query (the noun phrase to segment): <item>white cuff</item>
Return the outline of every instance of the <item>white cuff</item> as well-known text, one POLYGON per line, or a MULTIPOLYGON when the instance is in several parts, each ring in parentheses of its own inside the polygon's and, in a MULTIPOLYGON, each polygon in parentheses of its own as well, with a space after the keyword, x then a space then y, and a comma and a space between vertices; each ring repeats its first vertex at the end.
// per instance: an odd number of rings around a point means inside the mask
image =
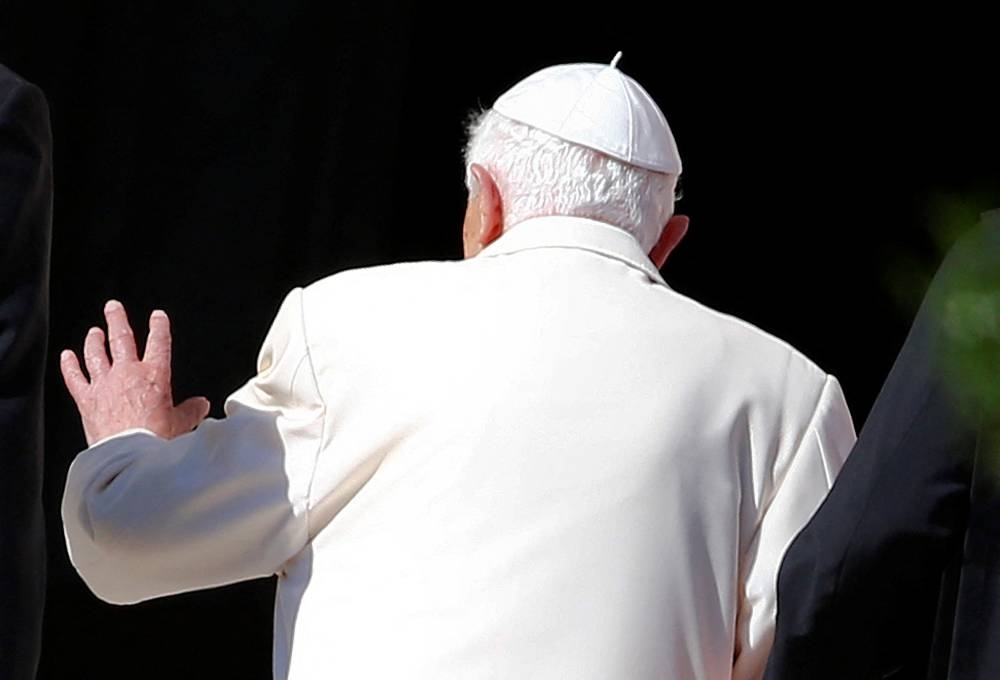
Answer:
POLYGON ((148 434, 155 437, 159 436, 148 429, 140 427, 133 427, 107 436, 89 445, 85 450, 89 450, 97 447, 110 440, 138 433, 148 434))

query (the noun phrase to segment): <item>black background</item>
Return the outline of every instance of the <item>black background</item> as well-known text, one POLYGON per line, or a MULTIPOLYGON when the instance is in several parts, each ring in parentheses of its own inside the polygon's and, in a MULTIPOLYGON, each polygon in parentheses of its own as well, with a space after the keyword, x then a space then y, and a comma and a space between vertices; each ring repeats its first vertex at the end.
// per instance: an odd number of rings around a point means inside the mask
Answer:
POLYGON ((206 394, 219 417, 223 398, 251 375, 259 344, 286 290, 344 268, 404 260, 459 257, 464 194, 461 152, 466 115, 533 71, 556 62, 608 61, 621 48, 620 67, 649 89, 671 122, 686 164, 680 211, 692 216, 691 232, 663 271, 674 288, 785 338, 840 378, 859 428, 905 335, 916 302, 941 254, 935 235, 951 223, 943 206, 1000 206, 1000 171, 995 40, 984 17, 940 13, 881 15, 842 5, 791 10, 614 3, 456 5, 452 10, 400 1, 340 2, 31 2, 0 3, 0 60, 43 88, 52 108, 56 189, 52 273, 52 337, 47 399, 46 501, 51 555, 41 678, 270 678, 272 582, 255 582, 121 608, 98 602, 73 572, 63 545, 58 508, 67 465, 84 444, 78 421, 57 372, 58 350, 78 346, 110 296, 123 300, 140 329, 152 308, 166 308, 174 322, 176 395, 206 394))

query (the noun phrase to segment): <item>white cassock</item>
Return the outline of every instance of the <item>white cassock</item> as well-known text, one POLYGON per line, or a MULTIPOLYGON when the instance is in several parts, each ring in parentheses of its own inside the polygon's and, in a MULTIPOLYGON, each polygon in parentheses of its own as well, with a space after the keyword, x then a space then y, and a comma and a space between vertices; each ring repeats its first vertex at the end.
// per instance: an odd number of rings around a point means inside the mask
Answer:
POLYGON ((72 562, 93 591, 105 601, 121 604, 278 573, 274 650, 275 678, 592 679, 745 680, 761 676, 773 633, 776 572, 785 548, 821 502, 856 438, 839 384, 792 347, 737 319, 713 311, 669 289, 631 235, 599 222, 551 216, 520 223, 471 261, 403 264, 344 272, 288 294, 262 348, 257 375, 227 400, 225 420, 208 420, 193 432, 168 442, 141 430, 124 433, 82 451, 70 468, 62 508, 72 562))

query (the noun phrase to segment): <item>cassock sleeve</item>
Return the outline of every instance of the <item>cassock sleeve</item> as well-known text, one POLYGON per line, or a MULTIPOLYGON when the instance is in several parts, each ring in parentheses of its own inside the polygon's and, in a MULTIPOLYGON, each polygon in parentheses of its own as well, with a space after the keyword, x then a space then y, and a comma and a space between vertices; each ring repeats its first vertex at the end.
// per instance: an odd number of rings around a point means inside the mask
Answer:
POLYGON ((834 377, 828 376, 811 417, 797 445, 784 455, 779 454, 773 465, 773 485, 769 501, 760 516, 752 539, 741 563, 741 578, 742 600, 738 614, 733 680, 757 680, 762 677, 774 635, 777 573, 785 550, 826 496, 856 439, 853 423, 839 383, 834 377))
POLYGON ((69 471, 61 510, 71 561, 93 592, 104 601, 122 604, 274 574, 306 545, 309 488, 322 438, 325 409, 316 381, 304 329, 301 288, 287 296, 265 341, 258 360, 258 375, 227 399, 224 420, 207 419, 195 431, 168 441, 145 431, 130 431, 98 443, 79 454, 69 471))

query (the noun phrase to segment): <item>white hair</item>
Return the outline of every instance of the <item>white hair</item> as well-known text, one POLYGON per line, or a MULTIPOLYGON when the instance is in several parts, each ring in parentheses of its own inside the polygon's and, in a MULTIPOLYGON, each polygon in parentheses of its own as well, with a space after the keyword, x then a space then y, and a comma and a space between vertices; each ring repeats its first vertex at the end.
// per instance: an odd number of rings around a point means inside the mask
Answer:
POLYGON ((487 169, 497 183, 504 210, 504 230, 532 217, 562 215, 590 218, 616 226, 634 236, 646 252, 652 248, 673 211, 676 176, 648 170, 619 161, 599 152, 561 139, 535 128, 512 120, 492 110, 473 115, 468 127, 468 142, 465 150, 466 182, 471 197, 477 195, 479 189, 470 168, 474 162, 487 169))

